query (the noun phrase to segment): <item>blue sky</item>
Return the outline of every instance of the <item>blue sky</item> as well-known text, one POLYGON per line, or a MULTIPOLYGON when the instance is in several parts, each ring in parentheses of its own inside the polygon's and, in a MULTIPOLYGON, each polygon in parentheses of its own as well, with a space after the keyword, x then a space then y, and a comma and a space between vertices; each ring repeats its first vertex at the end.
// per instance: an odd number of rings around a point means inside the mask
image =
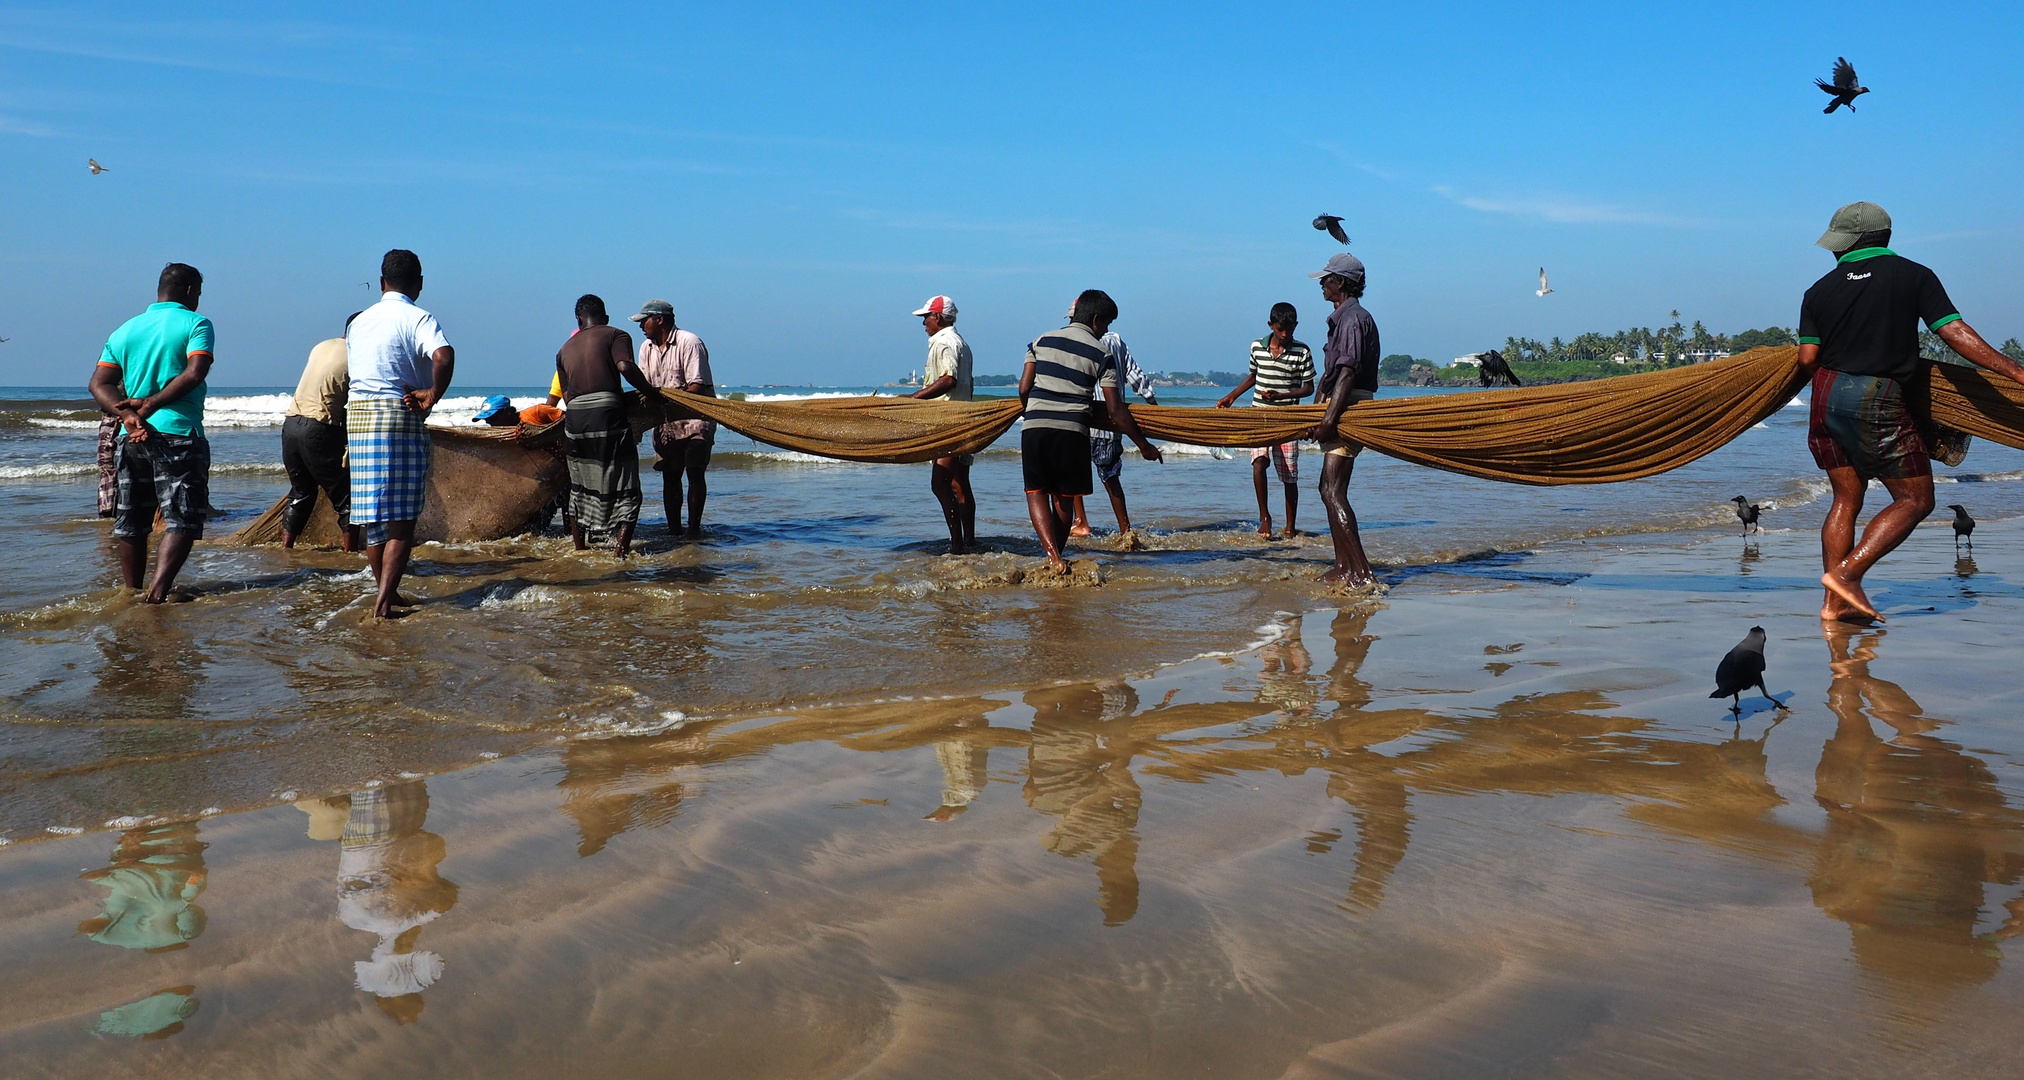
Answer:
POLYGON ((579 292, 601 293, 617 311, 659 295, 710 345, 719 382, 866 383, 918 368, 926 347, 912 309, 938 291, 955 296, 981 372, 1007 372, 1083 287, 1109 290, 1136 356, 1157 369, 1238 369, 1272 302, 1295 301, 1315 342, 1326 308, 1308 277, 1336 248, 1306 223, 1322 210, 1345 216, 1386 348, 1441 359, 1523 337, 1663 323, 1670 308, 1721 331, 1795 322, 1800 292, 1830 264, 1812 244, 1835 205, 1867 197, 1895 214, 1898 250, 1937 268, 1969 321, 1995 340, 2024 332, 2024 299, 2005 269, 2024 229, 2015 53, 2024 23, 2017 4, 1619 5, 516 5, 151 5, 0 6, 0 337, 0 385, 82 385, 106 334, 149 301, 158 267, 173 259, 200 266, 219 342, 215 385, 292 383, 309 348, 367 300, 381 252, 396 245, 418 251, 465 384, 531 384, 545 377, 579 292), (1875 91, 1832 117, 1812 84, 1843 54, 1875 91), (1542 263, 1558 292, 1531 294, 1542 263))

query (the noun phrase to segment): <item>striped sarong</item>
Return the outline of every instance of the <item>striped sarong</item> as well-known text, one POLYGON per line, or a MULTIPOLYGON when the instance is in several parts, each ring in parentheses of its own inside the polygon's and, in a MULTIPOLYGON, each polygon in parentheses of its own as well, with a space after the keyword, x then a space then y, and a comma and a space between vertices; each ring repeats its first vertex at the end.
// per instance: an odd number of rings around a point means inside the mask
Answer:
POLYGON ((637 450, 626 414, 624 397, 614 391, 580 394, 568 403, 564 426, 569 484, 568 492, 570 515, 583 529, 600 532, 637 523, 643 500, 637 450))
POLYGON ((383 544, 387 536, 386 523, 417 520, 423 509, 432 448, 423 415, 406 409, 400 398, 354 397, 347 404, 351 485, 350 523, 363 527, 367 545, 383 544))

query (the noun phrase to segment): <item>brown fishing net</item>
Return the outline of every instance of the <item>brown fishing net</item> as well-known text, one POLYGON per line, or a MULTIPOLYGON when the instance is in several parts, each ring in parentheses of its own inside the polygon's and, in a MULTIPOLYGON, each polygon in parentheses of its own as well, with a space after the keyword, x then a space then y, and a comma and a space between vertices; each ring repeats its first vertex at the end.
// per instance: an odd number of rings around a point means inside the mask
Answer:
MULTIPOLYGON (((429 427, 433 448, 424 507, 416 527, 416 541, 458 542, 495 539, 515 533, 564 489, 566 474, 559 444, 560 422, 548 425, 509 427, 429 427)), ((263 514, 221 542, 240 545, 280 543, 285 495, 263 514)), ((315 546, 337 545, 341 540, 330 503, 322 497, 298 541, 315 546)))
MULTIPOLYGON (((1646 477, 1680 467, 1723 446, 1788 403, 1803 383, 1795 347, 1766 348, 1695 366, 1579 383, 1365 402, 1344 411, 1340 434, 1399 460, 1487 479, 1533 485, 1610 483, 1646 477)), ((1006 432, 1021 413, 1017 399, 960 403, 877 397, 754 404, 663 389, 660 402, 632 394, 636 432, 668 419, 707 418, 768 445, 858 462, 910 463, 981 451, 1006 432)), ((559 490, 563 482, 554 424, 540 429, 432 428, 437 453, 417 538, 451 540, 491 539, 510 534, 559 490)), ((1926 364, 1909 389, 1920 418, 2024 450, 2024 387, 1967 367, 1926 364)), ((1251 447, 1302 439, 1322 420, 1322 406, 1221 409, 1132 406, 1131 412, 1151 438, 1202 446, 1251 447)), ((226 542, 259 543, 279 540, 280 504, 226 542)), ((311 529, 324 528, 335 543, 335 526, 324 507, 311 529)))

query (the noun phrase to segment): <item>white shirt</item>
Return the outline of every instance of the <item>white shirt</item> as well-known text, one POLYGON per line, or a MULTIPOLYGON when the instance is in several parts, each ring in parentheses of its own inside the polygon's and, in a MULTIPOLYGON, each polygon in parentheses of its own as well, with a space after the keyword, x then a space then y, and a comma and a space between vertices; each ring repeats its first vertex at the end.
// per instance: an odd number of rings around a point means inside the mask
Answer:
POLYGON ((954 376, 955 382, 953 388, 931 400, 972 401, 972 351, 953 326, 945 326, 929 337, 929 354, 924 373, 925 384, 931 385, 943 376, 954 376))
POLYGON ((360 313, 352 322, 346 337, 351 397, 400 398, 410 391, 427 389, 433 385, 432 353, 449 345, 434 316, 397 291, 387 291, 379 302, 360 313))

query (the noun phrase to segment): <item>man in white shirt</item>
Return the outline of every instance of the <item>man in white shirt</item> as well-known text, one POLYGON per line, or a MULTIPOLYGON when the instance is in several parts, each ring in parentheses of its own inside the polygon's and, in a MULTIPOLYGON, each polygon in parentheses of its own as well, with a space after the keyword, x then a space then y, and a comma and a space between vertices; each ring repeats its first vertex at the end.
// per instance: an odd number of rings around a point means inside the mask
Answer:
POLYGON ((423 509, 431 448, 425 418, 451 387, 455 354, 432 314, 415 305, 424 284, 419 259, 413 252, 396 248, 384 255, 381 273, 382 300, 354 318, 345 337, 351 389, 347 409, 351 473, 351 522, 362 529, 378 589, 373 618, 391 618, 394 605, 411 606, 397 591, 413 546, 415 522, 423 509))
MULTIPOLYGON (((929 337, 929 352, 922 389, 911 396, 917 400, 972 401, 972 351, 956 329, 957 307, 948 296, 934 296, 917 312, 929 337)), ((965 554, 975 543, 975 502, 969 476, 973 454, 938 458, 932 464, 931 487, 942 508, 951 539, 950 554, 965 554)))

